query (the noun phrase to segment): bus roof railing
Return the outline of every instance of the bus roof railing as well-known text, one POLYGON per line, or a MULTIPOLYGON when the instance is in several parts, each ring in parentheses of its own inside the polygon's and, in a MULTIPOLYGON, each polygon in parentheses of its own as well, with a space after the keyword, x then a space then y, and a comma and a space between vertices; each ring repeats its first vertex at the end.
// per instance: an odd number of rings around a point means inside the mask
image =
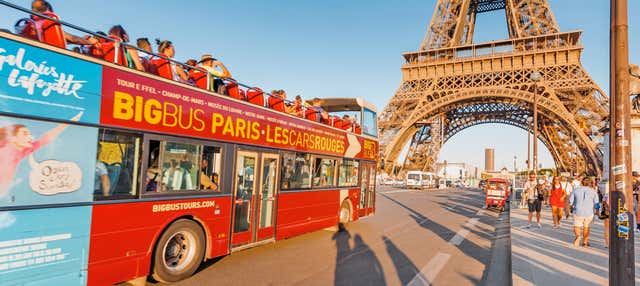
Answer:
MULTIPOLYGON (((322 108, 328 112, 356 111, 360 111, 363 107, 376 113, 376 109, 374 105, 361 98, 322 98, 322 108)), ((307 100, 307 103, 312 104, 312 100, 307 100)))

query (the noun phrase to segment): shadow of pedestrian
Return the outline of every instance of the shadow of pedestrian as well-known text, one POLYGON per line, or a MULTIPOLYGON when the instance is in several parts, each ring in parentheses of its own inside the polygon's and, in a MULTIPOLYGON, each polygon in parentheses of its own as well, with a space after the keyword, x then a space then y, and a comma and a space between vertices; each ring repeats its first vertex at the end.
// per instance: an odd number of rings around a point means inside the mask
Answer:
POLYGON ((406 254, 397 247, 387 236, 383 236, 382 238, 386 246, 387 253, 391 258, 396 269, 397 274, 400 281, 402 285, 408 285, 411 281, 420 271, 406 254))
POLYGON ((336 241, 336 264, 334 280, 334 285, 386 285, 385 276, 381 265, 375 254, 371 249, 364 241, 360 235, 356 234, 353 239, 353 249, 350 245, 351 235, 341 223, 338 230, 331 239, 336 241))

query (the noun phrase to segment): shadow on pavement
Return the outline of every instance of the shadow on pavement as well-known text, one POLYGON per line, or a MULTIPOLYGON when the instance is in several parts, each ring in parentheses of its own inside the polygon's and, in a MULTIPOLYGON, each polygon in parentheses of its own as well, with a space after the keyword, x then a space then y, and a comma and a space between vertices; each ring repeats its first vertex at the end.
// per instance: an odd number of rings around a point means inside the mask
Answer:
MULTIPOLYGON (((447 227, 434 221, 399 201, 387 195, 381 193, 379 194, 390 200, 409 212, 410 217, 421 227, 428 230, 437 235, 444 241, 449 241, 455 234, 455 232, 447 227)), ((490 249, 488 249, 468 240, 464 240, 464 242, 456 247, 468 256, 473 258, 479 262, 485 264, 485 268, 482 275, 482 281, 485 281, 488 273, 488 266, 491 256, 490 249)), ((492 232, 480 232, 467 228, 470 232, 482 237, 491 239, 496 235, 492 232)), ((472 217, 475 212, 463 211, 466 217, 472 217)), ((466 201, 469 199, 462 198, 457 199, 461 202, 466 201)), ((456 196, 449 196, 448 198, 453 200, 456 196)), ((479 202, 475 201, 471 205, 477 204, 479 202)), ((401 272, 399 268, 397 272, 401 272)), ((479 285, 474 282, 472 281, 474 284, 479 285)))
POLYGON ((381 265, 375 254, 371 249, 364 241, 360 235, 356 234, 353 238, 353 249, 350 245, 351 235, 342 224, 339 224, 339 231, 334 234, 332 239, 336 241, 336 266, 334 280, 334 285, 386 285, 385 276, 381 265))
POLYGON ((386 236, 383 236, 382 239, 386 245, 386 249, 388 254, 392 260, 397 272, 399 280, 402 282, 402 285, 407 285, 414 278, 417 273, 420 273, 420 269, 418 269, 412 261, 386 236))

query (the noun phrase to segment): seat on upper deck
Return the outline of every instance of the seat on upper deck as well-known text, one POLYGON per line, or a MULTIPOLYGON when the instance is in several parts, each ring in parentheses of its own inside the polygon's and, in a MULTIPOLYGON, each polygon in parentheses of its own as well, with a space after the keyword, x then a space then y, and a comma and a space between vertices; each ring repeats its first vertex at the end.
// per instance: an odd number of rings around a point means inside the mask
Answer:
POLYGON ((100 45, 102 50, 103 58, 106 61, 120 65, 128 66, 128 62, 126 56, 124 46, 121 39, 117 36, 109 35, 108 38, 103 41, 101 41, 100 45))
POLYGON ((242 100, 246 100, 246 95, 244 91, 239 87, 238 83, 232 80, 225 82, 225 86, 230 97, 242 100))
POLYGON ((274 110, 280 111, 281 112, 285 112, 285 106, 283 97, 272 95, 268 97, 268 107, 274 110))
POLYGON ((150 61, 150 63, 155 69, 158 75, 164 78, 166 78, 172 80, 174 79, 171 63, 170 61, 164 58, 157 57, 153 57, 150 61))
POLYGON ((45 43, 61 48, 66 48, 66 42, 64 33, 61 24, 55 20, 59 21, 59 17, 55 14, 48 11, 41 13, 54 20, 49 19, 34 15, 32 18, 26 18, 18 21, 15 26, 17 34, 45 43))
POLYGON ((195 83, 197 87, 207 90, 211 90, 210 81, 211 80, 206 71, 197 69, 194 68, 189 71, 189 78, 195 83))
POLYGON ((316 108, 307 108, 304 113, 305 118, 312 121, 319 122, 319 118, 321 118, 321 113, 320 111, 315 109, 316 108))
POLYGON ((253 87, 253 88, 248 89, 246 93, 247 101, 253 104, 261 106, 264 106, 264 93, 261 89, 257 87, 253 87))

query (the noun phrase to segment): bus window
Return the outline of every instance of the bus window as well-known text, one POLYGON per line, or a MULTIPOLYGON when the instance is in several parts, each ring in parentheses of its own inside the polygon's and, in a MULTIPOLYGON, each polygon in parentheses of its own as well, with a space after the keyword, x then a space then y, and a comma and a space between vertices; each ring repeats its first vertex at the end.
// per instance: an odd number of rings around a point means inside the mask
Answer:
MULTIPOLYGON (((204 146, 203 150, 202 159, 200 167, 200 189, 203 190, 217 192, 225 192, 219 185, 219 179, 221 168, 221 149, 218 147, 204 146)), ((226 189, 226 194, 231 191, 226 189)))
POLYGON ((344 159, 339 167, 338 186, 343 187, 350 187, 357 186, 358 177, 359 161, 344 159))
POLYGON ((137 192, 137 178, 139 167, 140 142, 141 140, 140 136, 130 133, 118 132, 110 130, 100 129, 98 138, 97 157, 95 170, 94 193, 94 199, 98 200, 113 197, 121 198, 124 196, 136 196, 137 192))
POLYGON ((377 137, 377 130, 378 130, 377 126, 377 122, 376 113, 373 111, 366 108, 363 108, 363 114, 362 123, 363 133, 372 136, 377 137))
POLYGON ((282 166, 281 190, 307 189, 310 188, 310 155, 302 153, 298 153, 284 152, 282 156, 282 161, 283 167, 282 166))
POLYGON ((335 166, 336 160, 332 159, 320 158, 315 158, 313 182, 313 187, 329 187, 334 186, 335 166))
POLYGON ((160 142, 152 140, 149 143, 148 167, 145 181, 147 182, 146 191, 151 192, 169 192, 183 190, 197 190, 200 186, 200 173, 202 161, 202 145, 162 141, 160 142))

